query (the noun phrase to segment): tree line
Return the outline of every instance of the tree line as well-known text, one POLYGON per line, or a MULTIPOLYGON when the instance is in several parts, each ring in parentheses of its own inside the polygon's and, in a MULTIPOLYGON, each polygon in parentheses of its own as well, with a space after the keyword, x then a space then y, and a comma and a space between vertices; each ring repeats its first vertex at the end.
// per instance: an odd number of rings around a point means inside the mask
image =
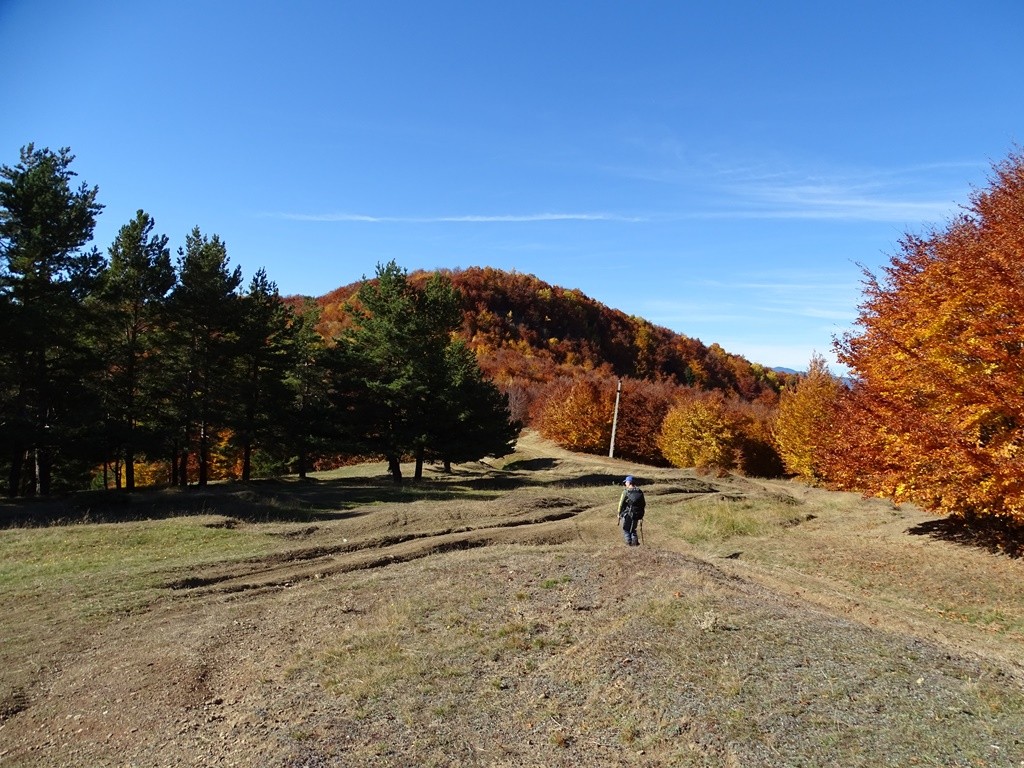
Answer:
POLYGON ((378 266, 375 276, 318 299, 283 298, 262 269, 245 288, 220 239, 193 228, 173 260, 167 239, 144 210, 121 228, 106 255, 87 247, 101 207, 96 186, 73 185, 72 154, 27 146, 17 166, 0 168, 0 454, 9 494, 42 494, 85 486, 101 467, 119 484, 208 482, 212 478, 298 473, 352 456, 380 456, 398 481, 403 460, 454 462, 509 452, 523 422, 570 449, 602 453, 609 449, 616 384, 623 383, 615 456, 647 462, 762 475, 787 474, 830 487, 882 495, 967 518, 1024 519, 1024 341, 1024 159, 1017 153, 995 167, 989 187, 973 193, 968 207, 944 228, 905 237, 881 276, 867 271, 857 330, 836 340, 836 351, 852 377, 840 382, 817 355, 799 378, 778 373, 600 305, 577 292, 549 286, 532 277, 483 268, 409 275, 393 262, 378 266))
POLYGON ((471 350, 453 334, 459 322, 459 293, 442 274, 417 285, 394 262, 378 266, 374 279, 364 279, 352 301, 349 323, 328 339, 318 332, 319 308, 312 300, 286 302, 262 268, 244 288, 240 267, 231 267, 225 242, 194 227, 173 259, 167 236, 157 232, 154 217, 142 210, 120 228, 106 255, 89 245, 101 206, 97 186, 75 185, 74 157, 67 147, 54 151, 29 144, 21 150, 19 163, 0 167, 0 451, 8 495, 45 495, 89 486, 101 468, 108 482, 131 489, 138 481, 202 485, 225 474, 242 478, 293 471, 304 477, 316 457, 337 454, 383 456, 395 481, 401 480, 401 460, 414 456, 418 476, 425 460, 462 461, 510 451, 520 426, 511 418, 506 397, 482 373, 471 350))
MULTIPOLYGON (((552 285, 532 275, 488 267, 470 267, 443 271, 462 296, 462 320, 459 334, 474 351, 484 371, 514 397, 529 397, 538 390, 536 385, 590 371, 605 371, 613 377, 669 381, 703 390, 718 390, 750 401, 779 389, 796 378, 731 354, 715 343, 708 344, 604 305, 574 289, 552 285)), ((319 298, 322 331, 328 338, 349 322, 347 305, 359 284, 340 287, 319 298)), ((431 273, 412 273, 411 280, 424 282, 431 273)))

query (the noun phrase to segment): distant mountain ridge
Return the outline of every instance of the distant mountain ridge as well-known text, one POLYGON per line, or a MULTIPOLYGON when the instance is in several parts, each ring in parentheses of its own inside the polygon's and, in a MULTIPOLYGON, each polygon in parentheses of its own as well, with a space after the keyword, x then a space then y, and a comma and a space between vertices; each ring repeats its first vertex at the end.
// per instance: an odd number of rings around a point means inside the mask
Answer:
MULTIPOLYGON (((719 389, 752 400, 778 389, 795 376, 795 372, 769 368, 728 352, 714 342, 710 345, 595 301, 578 290, 551 285, 533 275, 484 267, 441 271, 462 294, 463 322, 459 334, 476 353, 482 369, 498 383, 547 382, 562 376, 576 376, 595 371, 617 376, 669 381, 705 389, 719 389)), ((346 305, 353 300, 360 283, 353 283, 316 298, 322 312, 320 330, 327 338, 336 335, 350 321, 346 305)), ((433 272, 420 271, 409 273, 410 282, 423 283, 433 272)))

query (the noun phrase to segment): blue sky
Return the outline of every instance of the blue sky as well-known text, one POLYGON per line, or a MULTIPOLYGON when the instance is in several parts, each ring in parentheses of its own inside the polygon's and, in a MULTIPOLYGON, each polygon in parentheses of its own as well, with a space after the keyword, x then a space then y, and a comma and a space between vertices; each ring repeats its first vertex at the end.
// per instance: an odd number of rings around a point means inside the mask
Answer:
POLYGON ((6 67, 0 86, 0 163, 14 165, 23 144, 73 149, 80 180, 99 186, 104 205, 94 240, 103 251, 139 207, 150 213, 176 249, 193 226, 222 238, 247 279, 262 266, 283 292, 319 295, 361 278, 392 258, 408 270, 489 266, 526 273, 764 364, 803 368, 815 351, 833 362, 832 339, 852 326, 861 297, 861 265, 877 270, 896 251, 901 234, 943 226, 990 176, 991 166, 1024 143, 1024 3, 1014 0, 867 2, 533 2, 240 2, 221 0, 160 2, 0 0, 0 43, 6 67))

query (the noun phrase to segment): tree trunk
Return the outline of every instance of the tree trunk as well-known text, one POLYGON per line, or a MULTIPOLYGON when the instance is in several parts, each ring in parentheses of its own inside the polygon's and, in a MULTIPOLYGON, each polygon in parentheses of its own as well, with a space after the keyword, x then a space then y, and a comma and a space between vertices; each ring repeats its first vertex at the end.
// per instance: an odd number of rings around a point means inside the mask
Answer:
POLYGON ((415 458, 415 468, 414 479, 418 481, 422 479, 424 458, 424 447, 421 445, 417 447, 415 458))
POLYGON ((250 441, 246 441, 243 450, 243 458, 241 474, 241 478, 242 482, 247 482, 250 480, 251 470, 251 464, 252 446, 250 441))
POLYGON ((199 464, 197 484, 201 487, 205 487, 208 481, 209 467, 209 450, 206 424, 204 420, 200 427, 200 437, 197 456, 199 464))
POLYGON ((19 448, 11 452, 11 460, 8 481, 8 496, 15 497, 19 495, 25 453, 23 448, 19 448))
POLYGON ((40 497, 48 497, 50 494, 51 482, 51 466, 52 462, 49 450, 47 447, 36 448, 35 454, 36 466, 36 495, 40 497))
POLYGON ((130 446, 125 453, 124 460, 125 482, 125 487, 128 491, 135 489, 134 460, 134 453, 130 446))
POLYGON ((43 496, 42 485, 42 474, 41 467, 42 465, 40 457, 41 450, 38 447, 33 450, 34 464, 34 475, 33 496, 38 497, 36 498, 43 496))
POLYGON ((188 483, 188 466, 189 452, 187 447, 182 447, 179 460, 179 473, 178 484, 182 487, 187 487, 188 483))
POLYGON ((388 469, 392 477, 392 479, 396 484, 400 484, 402 481, 401 467, 398 457, 391 455, 387 456, 388 469))

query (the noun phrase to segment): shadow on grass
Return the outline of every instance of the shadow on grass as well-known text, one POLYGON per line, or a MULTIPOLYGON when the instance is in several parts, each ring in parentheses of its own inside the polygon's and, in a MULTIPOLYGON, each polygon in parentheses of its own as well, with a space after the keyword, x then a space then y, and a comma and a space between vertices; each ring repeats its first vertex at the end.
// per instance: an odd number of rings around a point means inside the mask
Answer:
POLYGON ((388 475, 304 480, 258 480, 247 483, 215 483, 202 487, 85 491, 51 499, 22 499, 0 502, 0 529, 7 528, 92 523, 114 523, 188 516, 219 515, 247 523, 314 522, 346 519, 364 514, 363 506, 380 503, 409 503, 417 501, 450 501, 471 494, 478 499, 496 498, 520 488, 557 489, 622 486, 620 477, 602 473, 554 478, 542 471, 559 465, 557 460, 537 459, 517 463, 520 471, 489 475, 453 473, 418 481, 408 479, 396 486, 388 475))
POLYGON ((561 489, 618 486, 621 491, 622 483, 618 476, 605 473, 591 473, 570 477, 552 477, 547 475, 533 476, 528 473, 511 474, 470 479, 459 482, 462 487, 478 491, 509 491, 524 487, 561 489))
POLYGON ((386 477, 300 481, 262 480, 245 483, 217 483, 203 487, 94 491, 81 492, 56 499, 23 499, 0 503, 0 530, 5 528, 92 523, 113 523, 187 516, 220 515, 250 523, 338 521, 363 514, 361 508, 374 503, 400 503, 424 500, 443 501, 457 498, 466 492, 443 482, 407 482, 397 486, 386 477))
POLYGON ((517 460, 505 465, 506 471, 541 471, 555 469, 560 463, 559 459, 552 458, 533 458, 535 459, 517 460))
POLYGON ((1003 517, 968 517, 954 516, 925 522, 908 529, 910 535, 923 535, 936 539, 973 547, 1015 558, 1024 557, 1024 523, 1003 517))
POLYGON ((575 477, 562 479, 552 483, 558 487, 571 488, 611 486, 618 486, 619 491, 623 489, 622 477, 618 475, 614 475, 607 473, 591 473, 575 477))

